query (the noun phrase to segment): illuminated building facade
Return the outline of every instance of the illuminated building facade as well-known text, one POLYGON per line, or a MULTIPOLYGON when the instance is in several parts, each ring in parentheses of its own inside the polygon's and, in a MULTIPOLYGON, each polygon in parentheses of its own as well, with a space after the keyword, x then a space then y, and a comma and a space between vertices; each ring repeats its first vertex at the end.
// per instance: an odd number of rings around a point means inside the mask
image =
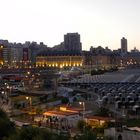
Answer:
POLYGON ((116 61, 115 61, 117 66, 124 66, 122 67, 131 66, 140 66, 140 53, 139 52, 137 53, 129 53, 125 55, 122 56, 120 55, 115 56, 116 61))
POLYGON ((81 54, 80 53, 66 52, 62 51, 64 52, 49 52, 43 55, 44 54, 37 56, 36 61, 36 67, 57 67, 61 68, 66 67, 72 67, 72 66, 76 67, 83 66, 83 58, 81 54))
POLYGON ((0 65, 3 66, 8 66, 10 64, 11 52, 11 48, 8 46, 1 44, 0 47, 0 65))
POLYGON ((4 61, 3 54, 3 50, 4 46, 2 45, 0 45, 0 65, 3 65, 4 61))
POLYGON ((115 65, 114 60, 111 54, 105 53, 101 54, 103 53, 100 53, 96 54, 92 52, 86 51, 87 52, 83 52, 84 62, 84 66, 87 68, 106 68, 106 69, 111 67, 115 65))

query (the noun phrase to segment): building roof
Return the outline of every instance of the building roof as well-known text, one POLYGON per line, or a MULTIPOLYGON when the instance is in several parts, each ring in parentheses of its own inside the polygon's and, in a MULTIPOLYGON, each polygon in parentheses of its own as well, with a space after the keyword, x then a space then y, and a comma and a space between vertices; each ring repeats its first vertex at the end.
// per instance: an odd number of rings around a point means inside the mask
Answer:
POLYGON ((77 55, 81 55, 81 52, 75 51, 45 51, 47 52, 44 51, 42 52, 41 52, 37 55, 40 56, 67 56, 72 55, 73 56, 77 55))
POLYGON ((113 118, 109 117, 96 116, 89 116, 85 118, 88 119, 93 120, 91 119, 95 120, 99 120, 110 121, 115 120, 113 118))
POLYGON ((64 110, 68 112, 77 112, 77 113, 84 110, 82 109, 84 108, 73 107, 65 105, 61 105, 63 106, 60 106, 60 110, 64 110))
POLYGON ((130 130, 140 132, 140 127, 129 127, 126 129, 130 130))
POLYGON ((69 116, 78 114, 80 113, 75 112, 61 111, 48 111, 42 114, 45 115, 50 116, 57 115, 55 116, 59 115, 64 116, 69 116))

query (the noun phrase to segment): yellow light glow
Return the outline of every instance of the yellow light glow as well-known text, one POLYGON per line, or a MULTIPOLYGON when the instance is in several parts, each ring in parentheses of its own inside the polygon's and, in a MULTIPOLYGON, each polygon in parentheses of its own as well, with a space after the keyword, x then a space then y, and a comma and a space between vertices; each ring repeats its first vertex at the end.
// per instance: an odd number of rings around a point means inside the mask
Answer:
POLYGON ((66 111, 68 109, 65 107, 60 107, 60 111, 66 111))
POLYGON ((63 68, 63 65, 60 65, 60 68, 63 68))
POLYGON ((83 102, 79 102, 80 106, 82 103, 83 102))
POLYGON ((30 73, 28 70, 27 74, 29 75, 30 73))

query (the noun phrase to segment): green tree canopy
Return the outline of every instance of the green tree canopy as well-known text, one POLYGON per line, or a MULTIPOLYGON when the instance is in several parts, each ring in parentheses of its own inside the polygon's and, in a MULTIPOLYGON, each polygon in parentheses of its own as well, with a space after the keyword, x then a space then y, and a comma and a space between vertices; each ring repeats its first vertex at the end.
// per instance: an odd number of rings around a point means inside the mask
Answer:
POLYGON ((15 132, 15 128, 14 123, 10 122, 10 121, 6 113, 0 109, 0 140, 4 138, 4 137, 8 137, 15 132))
POLYGON ((96 116, 109 117, 110 113, 109 109, 103 107, 99 107, 101 108, 97 109, 95 114, 96 116))

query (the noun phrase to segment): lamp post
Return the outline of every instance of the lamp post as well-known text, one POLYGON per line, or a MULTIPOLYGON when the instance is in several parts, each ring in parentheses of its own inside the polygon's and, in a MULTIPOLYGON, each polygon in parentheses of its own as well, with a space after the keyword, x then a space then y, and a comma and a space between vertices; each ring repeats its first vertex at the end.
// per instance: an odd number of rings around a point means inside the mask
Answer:
POLYGON ((8 91, 9 94, 7 95, 11 96, 12 87, 8 85, 7 86, 6 88, 9 89, 9 93, 8 91))
MULTIPOLYGON (((83 117, 82 115, 83 118, 83 122, 85 122, 84 117, 85 119, 84 113, 85 115, 85 102, 83 101, 78 103, 81 105, 82 105, 83 109, 83 117)), ((83 127, 83 132, 85 132, 85 124, 83 127)))
POLYGON ((84 102, 79 102, 80 106, 81 104, 83 108, 83 120, 84 120, 85 108, 85 102, 83 101, 84 102))
POLYGON ((8 83, 4 83, 5 87, 4 85, 4 92, 7 105, 8 108, 7 108, 9 112, 11 110, 12 112, 12 103, 10 97, 12 92, 12 88, 8 83))
POLYGON ((32 106, 32 98, 27 96, 26 99, 27 100, 29 100, 30 110, 31 112, 32 106))
POLYGON ((27 96, 26 99, 27 100, 29 101, 29 110, 28 114, 30 115, 30 121, 33 122, 34 120, 34 112, 32 108, 32 98, 27 96))

